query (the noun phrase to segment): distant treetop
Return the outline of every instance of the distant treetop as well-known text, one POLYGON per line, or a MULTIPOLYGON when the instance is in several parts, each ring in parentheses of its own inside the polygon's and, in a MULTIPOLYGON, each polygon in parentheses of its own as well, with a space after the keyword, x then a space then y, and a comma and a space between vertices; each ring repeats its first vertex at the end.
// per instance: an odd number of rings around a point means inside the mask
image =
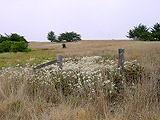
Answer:
POLYGON ((132 39, 134 40, 149 41, 160 41, 160 24, 158 23, 156 23, 152 28, 148 28, 146 25, 140 24, 138 26, 134 26, 134 28, 129 30, 127 37, 132 39))
POLYGON ((61 33, 58 37, 59 42, 60 41, 65 40, 68 42, 77 41, 81 40, 81 35, 76 33, 72 31, 73 32, 69 32, 61 33))

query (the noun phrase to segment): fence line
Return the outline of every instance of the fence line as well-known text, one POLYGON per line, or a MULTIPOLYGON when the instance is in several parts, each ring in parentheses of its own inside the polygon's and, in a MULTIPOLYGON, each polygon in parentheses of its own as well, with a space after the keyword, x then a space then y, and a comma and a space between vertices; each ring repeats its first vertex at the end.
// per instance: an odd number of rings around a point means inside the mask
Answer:
MULTIPOLYGON (((61 70, 62 68, 63 59, 62 55, 57 55, 57 59, 50 61, 46 63, 44 63, 33 68, 33 70, 39 69, 43 67, 57 63, 57 65, 61 70)), ((123 69, 124 65, 124 50, 126 49, 123 48, 119 48, 121 49, 118 49, 119 56, 118 57, 118 68, 120 69, 120 73, 123 69)))
POLYGON ((33 68, 33 70, 39 69, 43 67, 57 63, 58 66, 61 70, 62 68, 62 63, 63 59, 62 55, 57 55, 57 59, 50 61, 46 63, 44 63, 33 68))

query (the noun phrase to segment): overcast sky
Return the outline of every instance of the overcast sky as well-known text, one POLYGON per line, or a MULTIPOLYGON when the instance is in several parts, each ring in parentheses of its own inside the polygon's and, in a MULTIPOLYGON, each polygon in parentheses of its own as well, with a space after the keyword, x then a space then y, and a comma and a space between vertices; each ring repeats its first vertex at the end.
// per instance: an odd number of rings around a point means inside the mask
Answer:
POLYGON ((126 36, 127 32, 134 26, 136 26, 141 23, 146 25, 151 28, 155 23, 160 22, 160 0, 0 0, 0 34, 8 33, 7 34, 13 33, 17 33, 24 36, 29 41, 47 41, 47 33, 52 30, 57 35, 63 32, 68 31, 74 31, 81 34, 83 40, 97 40, 120 39, 127 39, 126 36))

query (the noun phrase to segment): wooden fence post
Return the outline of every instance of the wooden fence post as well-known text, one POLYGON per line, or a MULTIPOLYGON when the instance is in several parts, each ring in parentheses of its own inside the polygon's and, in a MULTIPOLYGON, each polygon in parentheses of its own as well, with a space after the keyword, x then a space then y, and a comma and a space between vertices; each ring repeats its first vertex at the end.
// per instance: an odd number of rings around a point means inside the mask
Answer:
POLYGON ((124 65, 124 51, 125 49, 124 48, 120 48, 118 51, 119 55, 118 60, 118 68, 120 69, 120 73, 123 69, 124 65))
POLYGON ((63 60, 61 59, 63 59, 62 55, 57 55, 57 64, 61 70, 62 68, 62 64, 63 60))

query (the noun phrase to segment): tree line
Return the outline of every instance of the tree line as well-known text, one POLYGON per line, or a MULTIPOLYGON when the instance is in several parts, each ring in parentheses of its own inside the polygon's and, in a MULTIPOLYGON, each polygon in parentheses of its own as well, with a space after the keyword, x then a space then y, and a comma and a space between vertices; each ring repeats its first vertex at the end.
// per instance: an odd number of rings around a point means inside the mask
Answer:
POLYGON ((76 33, 72 31, 73 32, 66 32, 62 33, 57 37, 53 31, 50 31, 47 36, 47 39, 52 42, 60 42, 64 40, 67 42, 77 41, 81 40, 81 35, 76 33))
POLYGON ((137 25, 139 26, 134 26, 134 28, 129 30, 128 35, 127 33, 127 37, 134 40, 149 41, 160 41, 160 24, 158 23, 157 23, 153 25, 154 26, 150 28, 145 25, 141 24, 137 25))
MULTIPOLYGON (((6 35, 1 35, 0 33, 0 53, 5 52, 27 52, 31 50, 29 49, 28 48, 28 43, 24 36, 19 35, 15 33, 11 33, 11 35, 5 34, 6 35)), ((153 25, 154 26, 150 28, 145 25, 141 24, 137 25, 139 26, 134 26, 134 28, 129 30, 128 34, 127 32, 127 37, 134 40, 151 41, 160 41, 160 24, 158 23, 157 23, 153 25)), ((52 31, 50 31, 47 35, 47 39, 52 42, 60 42, 65 40, 67 42, 77 41, 81 40, 81 35, 76 33, 77 32, 71 31, 73 32, 66 32, 62 33, 58 36, 52 31)))
MULTIPOLYGON (((28 48, 28 42, 24 37, 24 36, 19 35, 16 33, 12 33, 9 35, 5 33, 5 35, 0 34, 0 53, 7 52, 27 52, 32 50, 28 48)), ((52 42, 60 42, 64 40, 67 42, 77 41, 81 40, 81 35, 76 33, 72 31, 73 32, 68 32, 62 33, 57 37, 53 31, 50 31, 47 36, 47 39, 51 41, 52 42)), ((63 47, 65 47, 64 45, 63 47)))

